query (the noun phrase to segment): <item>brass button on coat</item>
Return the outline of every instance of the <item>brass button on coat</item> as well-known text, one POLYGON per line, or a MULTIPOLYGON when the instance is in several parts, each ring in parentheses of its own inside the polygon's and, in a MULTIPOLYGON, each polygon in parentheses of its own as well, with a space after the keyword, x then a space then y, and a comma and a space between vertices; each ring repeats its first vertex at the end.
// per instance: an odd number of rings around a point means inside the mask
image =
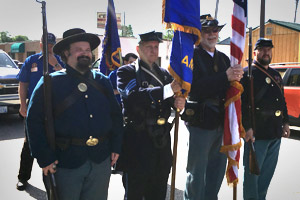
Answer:
POLYGON ((87 85, 84 83, 79 83, 78 86, 79 91, 82 92, 86 92, 87 90, 87 85))

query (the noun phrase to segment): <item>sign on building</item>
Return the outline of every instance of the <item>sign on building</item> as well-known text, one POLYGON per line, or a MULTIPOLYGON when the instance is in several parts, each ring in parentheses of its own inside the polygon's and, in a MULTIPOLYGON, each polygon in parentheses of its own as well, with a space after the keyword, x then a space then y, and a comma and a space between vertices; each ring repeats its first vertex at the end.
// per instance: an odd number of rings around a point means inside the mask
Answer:
MULTIPOLYGON (((107 15, 106 12, 97 12, 97 28, 105 28, 106 18, 107 15)), ((116 13, 117 23, 118 29, 121 29, 121 13, 116 13)))

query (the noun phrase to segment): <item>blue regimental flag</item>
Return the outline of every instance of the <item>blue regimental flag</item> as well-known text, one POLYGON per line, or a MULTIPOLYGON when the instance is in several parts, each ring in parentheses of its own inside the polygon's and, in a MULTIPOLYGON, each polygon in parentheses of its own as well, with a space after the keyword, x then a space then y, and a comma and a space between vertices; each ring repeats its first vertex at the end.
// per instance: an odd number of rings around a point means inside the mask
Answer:
POLYGON ((163 0, 163 20, 166 24, 166 28, 171 28, 174 32, 174 36, 172 42, 172 49, 170 58, 170 62, 169 71, 176 81, 180 82, 182 86, 183 90, 182 92, 185 97, 187 96, 190 90, 192 81, 193 61, 193 56, 194 44, 197 45, 200 43, 200 32, 201 28, 200 17, 200 0, 163 0))
POLYGON ((102 55, 99 67, 101 72, 106 75, 109 75, 109 73, 121 65, 122 62, 121 53, 120 39, 119 39, 117 23, 114 4, 113 0, 108 0, 107 16, 105 28, 105 34, 104 38, 102 42, 102 55))

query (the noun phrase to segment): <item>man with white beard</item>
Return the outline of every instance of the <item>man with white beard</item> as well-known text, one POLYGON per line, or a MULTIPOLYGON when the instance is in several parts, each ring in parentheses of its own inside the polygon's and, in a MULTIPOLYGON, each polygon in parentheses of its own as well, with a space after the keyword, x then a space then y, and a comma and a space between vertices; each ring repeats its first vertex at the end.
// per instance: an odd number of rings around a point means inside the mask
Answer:
POLYGON ((188 103, 190 102, 194 104, 194 112, 185 112, 186 118, 182 118, 186 121, 187 128, 190 134, 187 168, 187 174, 186 188, 184 194, 185 200, 217 200, 220 187, 225 173, 226 161, 226 155, 219 152, 222 143, 224 118, 224 107, 226 91, 230 86, 230 81, 238 81, 242 78, 243 72, 242 67, 238 65, 230 67, 230 60, 225 54, 219 51, 215 48, 218 38, 218 34, 224 25, 218 25, 218 21, 209 15, 204 15, 200 17, 202 28, 200 45, 194 49, 194 58, 193 81, 188 99, 188 103))

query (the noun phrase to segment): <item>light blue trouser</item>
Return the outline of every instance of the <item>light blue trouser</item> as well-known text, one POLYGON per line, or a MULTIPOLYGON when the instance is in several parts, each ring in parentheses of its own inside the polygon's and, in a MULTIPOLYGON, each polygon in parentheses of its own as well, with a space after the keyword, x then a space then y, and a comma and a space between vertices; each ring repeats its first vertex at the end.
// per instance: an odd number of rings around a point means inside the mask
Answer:
POLYGON ((99 164, 94 163, 88 160, 81 166, 79 168, 73 169, 58 168, 55 174, 56 181, 57 185, 59 199, 62 200, 107 200, 108 189, 111 172, 110 163, 110 158, 107 158, 106 160, 99 164))
POLYGON ((223 129, 219 128, 214 130, 207 130, 196 127, 191 126, 187 126, 190 134, 189 143, 187 170, 188 176, 187 174, 186 188, 184 194, 184 200, 217 200, 218 193, 222 183, 224 177, 227 159, 225 154, 219 152, 222 143, 223 129))
POLYGON ((256 156, 260 170, 260 175, 254 175, 250 174, 249 167, 249 147, 247 143, 245 143, 244 148, 244 173, 243 194, 245 200, 265 200, 268 188, 272 178, 277 164, 279 152, 281 141, 281 139, 274 139, 270 140, 257 140, 253 143, 256 152, 256 156))

